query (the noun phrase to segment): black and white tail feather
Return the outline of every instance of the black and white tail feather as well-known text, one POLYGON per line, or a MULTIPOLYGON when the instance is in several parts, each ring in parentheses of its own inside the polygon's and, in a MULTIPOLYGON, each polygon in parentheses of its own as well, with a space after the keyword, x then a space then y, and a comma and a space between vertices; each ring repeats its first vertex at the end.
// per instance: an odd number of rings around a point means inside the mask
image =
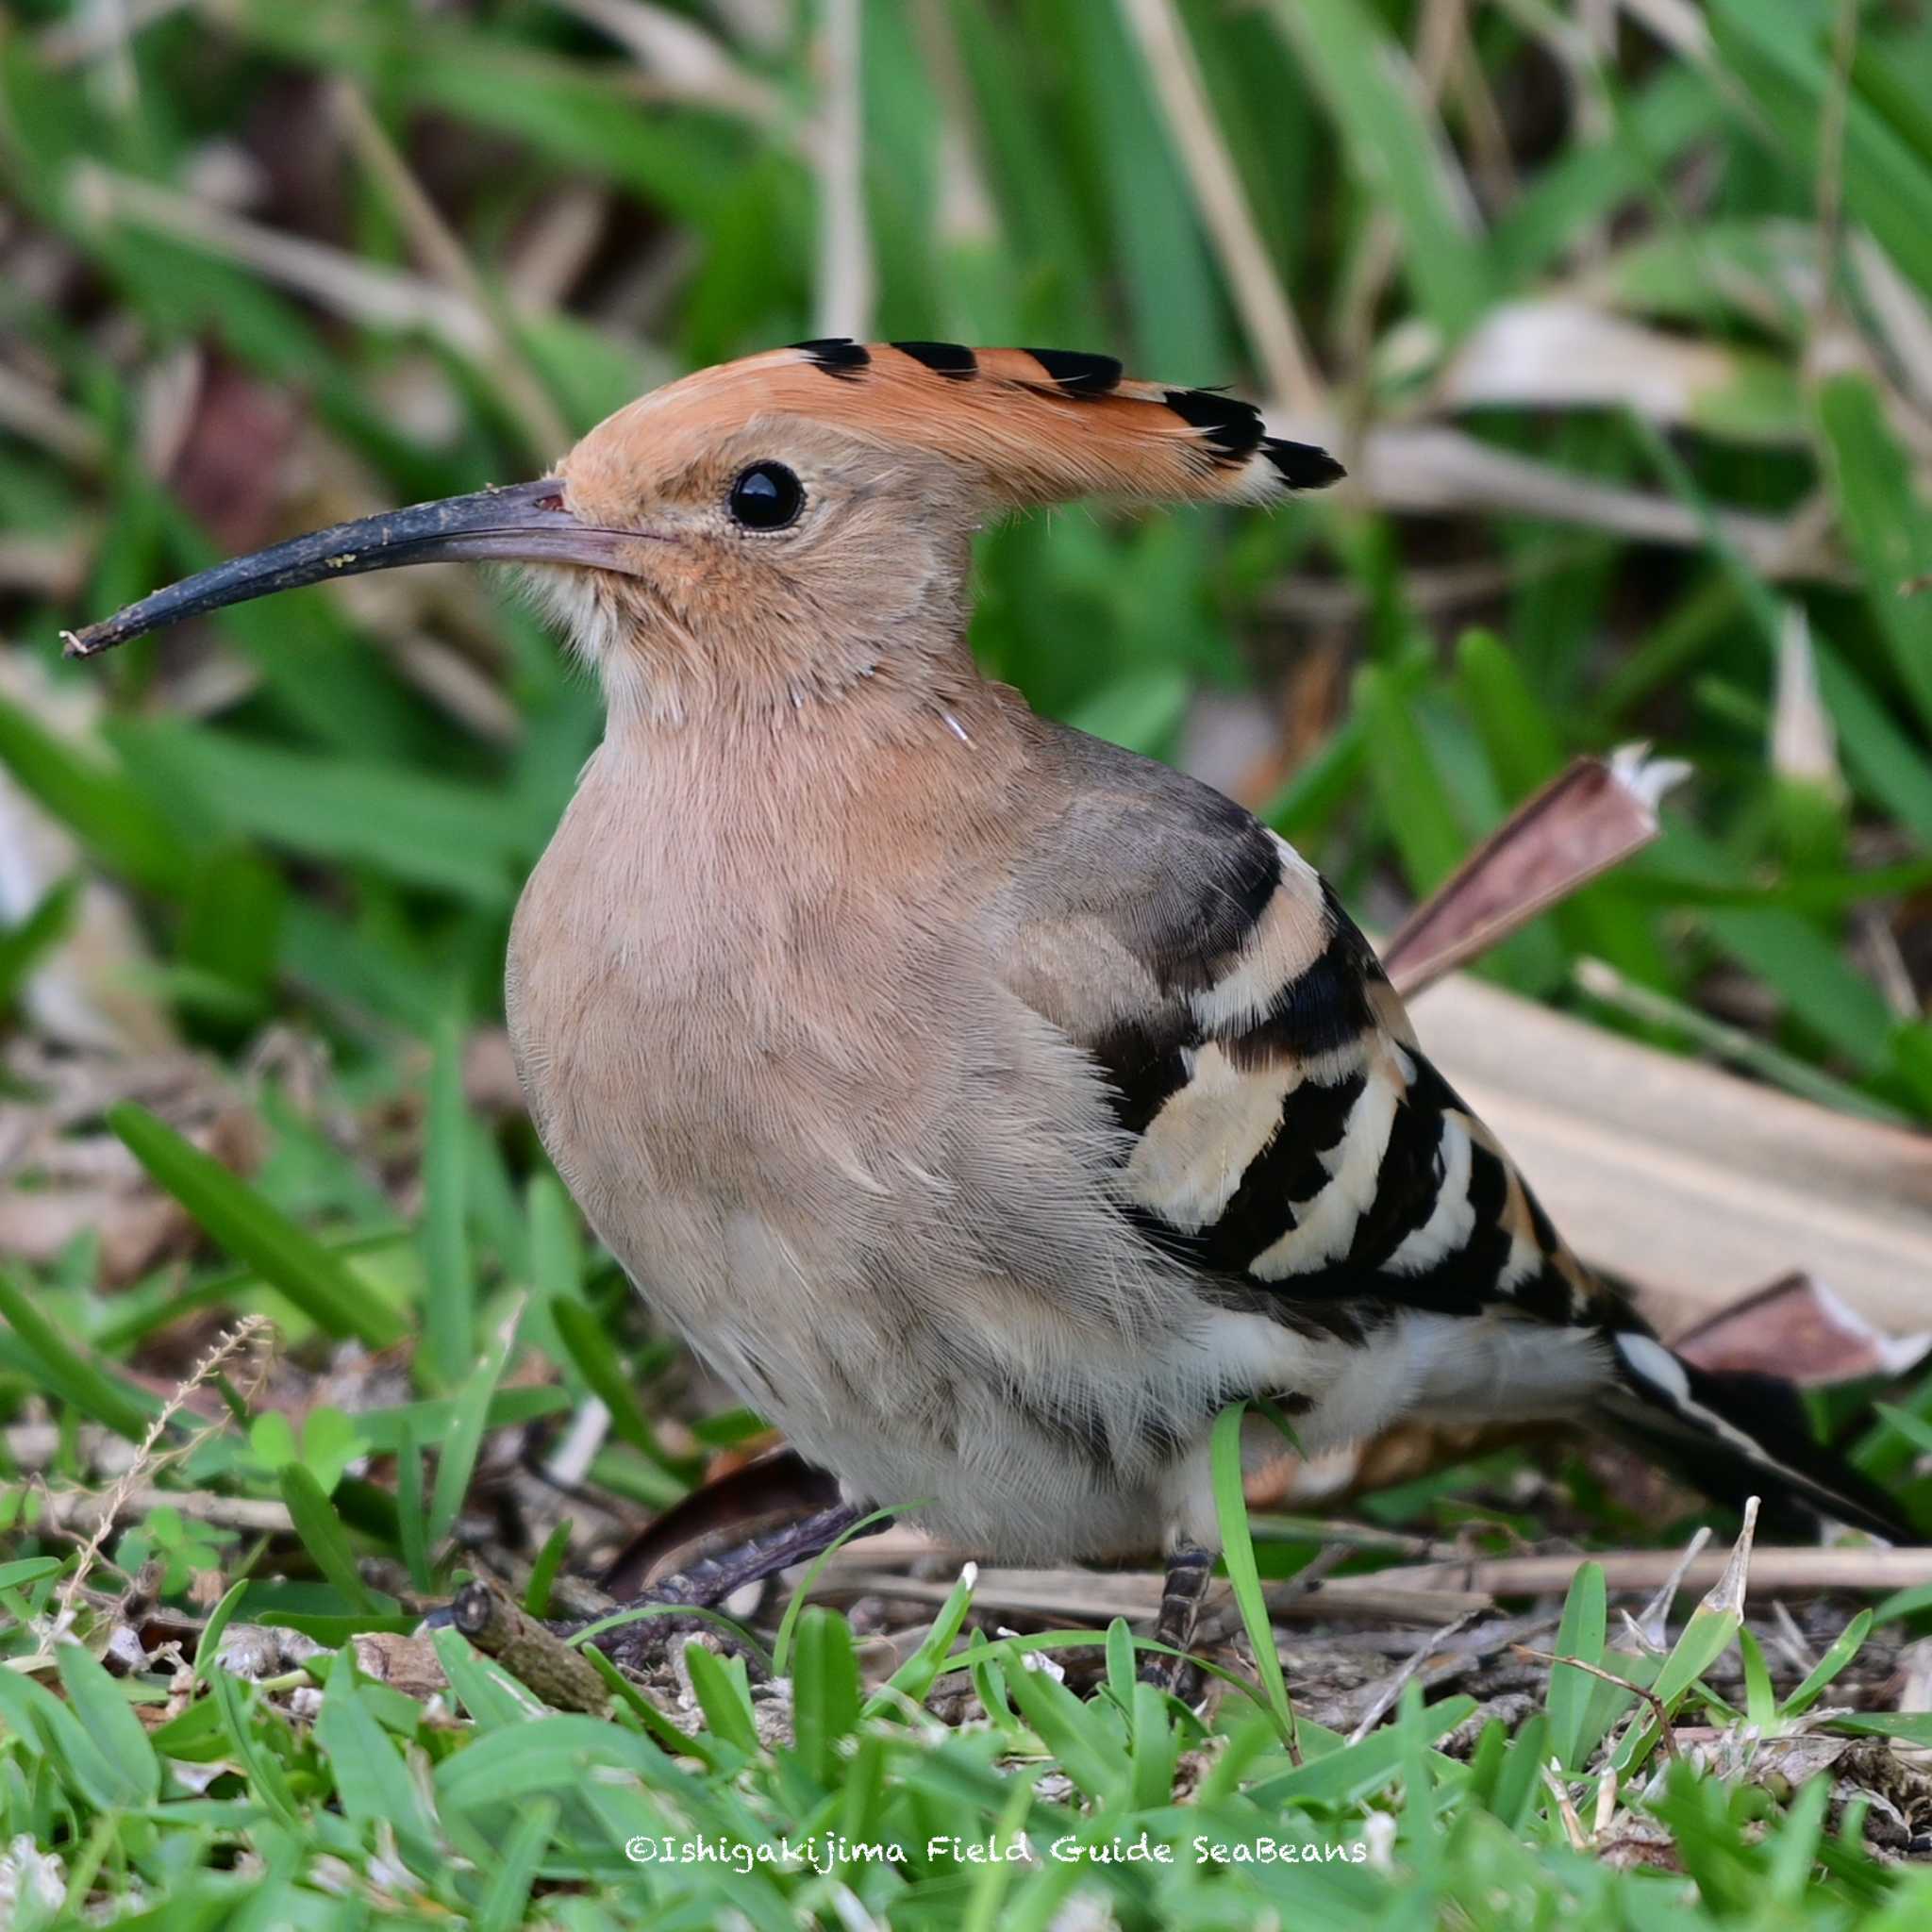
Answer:
POLYGON ((1914 1541, 1914 1532, 1881 1488, 1814 1438, 1800 1397, 1791 1383, 1753 1372, 1715 1372, 1690 1364, 1650 1335, 1627 1330, 1615 1338, 1622 1384, 1599 1401, 1604 1425, 1720 1502, 1740 1509, 1747 1496, 1760 1497, 1764 1526, 1783 1534, 1814 1535, 1822 1524, 1840 1524, 1898 1542, 1914 1541))
POLYGON ((1030 958, 1090 958, 1095 926, 1107 929, 1153 995, 1123 1013, 1094 1001, 1106 1023, 1074 1036, 1098 1064, 1132 1151, 1123 1170, 1128 1208, 1151 1241, 1195 1271, 1203 1295, 1249 1307, 1320 1341, 1306 1388, 1267 1389, 1322 1447, 1356 1438, 1406 1412, 1457 1420, 1550 1417, 1594 1421, 1734 1507, 1757 1495, 1767 1523, 1811 1533, 1824 1519, 1907 1541, 1912 1533, 1882 1491, 1813 1440, 1795 1391, 1766 1376, 1712 1374, 1681 1360, 1649 1331, 1629 1301, 1581 1265, 1492 1134, 1430 1063, 1381 964, 1320 876, 1285 841, 1221 795, 1124 752, 1064 732, 1053 740, 1077 801, 1062 843, 1091 849, 1104 827, 1109 864, 1073 880, 1060 903, 1022 933, 1030 958))

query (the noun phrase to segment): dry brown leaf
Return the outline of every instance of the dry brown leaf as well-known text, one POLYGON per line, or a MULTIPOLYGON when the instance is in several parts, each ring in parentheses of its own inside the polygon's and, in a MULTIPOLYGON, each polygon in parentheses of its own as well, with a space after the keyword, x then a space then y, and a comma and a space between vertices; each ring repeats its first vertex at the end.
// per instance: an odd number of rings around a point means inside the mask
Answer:
POLYGON ((1538 915, 1656 839, 1658 829, 1657 808, 1661 795, 1689 770, 1675 761, 1648 759, 1642 747, 1631 745, 1608 759, 1580 758, 1513 812, 1405 923, 1380 952, 1395 987, 1407 998, 1495 945, 1538 915))
POLYGON ((175 493, 208 530, 222 550, 240 554, 268 543, 275 536, 283 490, 283 467, 303 425, 304 405, 292 394, 264 382, 222 357, 207 357, 199 362, 190 405, 169 457, 166 475, 175 493))
POLYGON ((440 1659, 429 1637, 389 1632, 358 1633, 350 1640, 358 1668, 367 1676, 424 1702, 447 1691, 448 1683, 440 1659))
POLYGON ((1712 1315, 1673 1339, 1677 1353, 1707 1370, 1749 1371, 1780 1375, 1804 1387, 1825 1387, 1866 1378, 1904 1374, 1932 1352, 1932 1334, 1889 1337, 1808 1273, 1795 1272, 1712 1315))
POLYGON ((100 1277, 105 1286, 117 1286, 137 1279, 166 1256, 191 1254, 200 1238, 191 1218, 169 1197, 126 1187, 80 1187, 37 1191, 12 1189, 0 1195, 0 1255, 34 1265, 54 1262, 76 1237, 93 1231, 100 1239, 100 1277))

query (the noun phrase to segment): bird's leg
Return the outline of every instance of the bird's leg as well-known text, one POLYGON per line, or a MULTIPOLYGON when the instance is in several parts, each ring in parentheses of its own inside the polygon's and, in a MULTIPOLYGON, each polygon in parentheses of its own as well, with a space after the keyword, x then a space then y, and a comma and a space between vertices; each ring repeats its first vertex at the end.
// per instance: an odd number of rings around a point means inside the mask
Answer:
MULTIPOLYGON (((1193 1541, 1180 1540, 1170 1549, 1163 1593, 1154 1631, 1155 1641, 1183 1654, 1191 1645, 1214 1559, 1213 1553, 1193 1541)), ((1144 1653, 1140 1667, 1141 1679, 1165 1691, 1174 1691, 1187 1666, 1187 1657, 1163 1652, 1144 1653)))
MULTIPOLYGON (((815 1556, 849 1531, 869 1512, 859 1507, 841 1504, 752 1538, 716 1557, 700 1557, 689 1567, 641 1591, 621 1607, 709 1608, 725 1600, 740 1590, 815 1556)), ((636 1665, 661 1655, 668 1641, 702 1627, 706 1620, 669 1614, 638 1619, 602 1632, 591 1641, 619 1662, 636 1665)), ((870 1534, 886 1526, 883 1521, 858 1533, 870 1534)))
MULTIPOLYGON (((857 1507, 841 1505, 822 1509, 749 1539, 716 1557, 701 1557, 683 1570, 645 1588, 600 1611, 596 1616, 550 1621, 548 1627, 556 1636, 567 1639, 626 1609, 659 1607, 668 1613, 633 1620, 600 1632, 590 1641, 622 1664, 640 1668, 664 1657, 672 1641, 706 1628, 718 1629, 705 1617, 675 1614, 680 1610, 708 1610, 745 1587, 815 1556, 856 1526, 866 1511, 857 1507)), ((454 1606, 444 1606, 426 1614, 425 1627, 448 1626, 455 1622, 454 1606)), ((883 1521, 854 1533, 869 1535, 886 1526, 883 1521)))

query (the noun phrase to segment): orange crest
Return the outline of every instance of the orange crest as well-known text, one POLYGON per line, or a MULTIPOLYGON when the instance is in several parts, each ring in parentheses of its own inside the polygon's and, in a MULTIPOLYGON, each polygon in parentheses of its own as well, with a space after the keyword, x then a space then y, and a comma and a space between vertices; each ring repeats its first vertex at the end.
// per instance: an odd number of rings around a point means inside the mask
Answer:
POLYGON ((914 341, 866 345, 845 339, 825 339, 753 356, 695 374, 641 398, 608 426, 635 413, 638 430, 675 416, 679 428, 722 430, 762 413, 814 418, 886 447, 922 451, 976 472, 999 500, 1024 507, 1103 494, 1156 500, 1270 501, 1289 492, 1325 487, 1344 475, 1341 464, 1318 447, 1271 436, 1255 406, 1221 392, 1126 380, 1117 359, 1087 353, 914 341))

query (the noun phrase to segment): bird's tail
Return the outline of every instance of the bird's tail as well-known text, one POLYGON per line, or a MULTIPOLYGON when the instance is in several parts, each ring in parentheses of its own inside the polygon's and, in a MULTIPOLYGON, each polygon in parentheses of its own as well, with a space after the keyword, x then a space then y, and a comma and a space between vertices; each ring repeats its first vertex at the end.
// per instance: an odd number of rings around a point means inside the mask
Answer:
POLYGON ((1766 1526, 1814 1533, 1821 1518, 1857 1527, 1896 1542, 1915 1542, 1916 1533, 1883 1490, 1840 1456, 1815 1441, 1794 1385, 1756 1373, 1706 1371, 1687 1362, 1648 1334, 1629 1329, 1616 1336, 1619 1381, 1600 1401, 1604 1425, 1691 1481, 1713 1499, 1740 1509, 1747 1496, 1759 1496, 1766 1526))

